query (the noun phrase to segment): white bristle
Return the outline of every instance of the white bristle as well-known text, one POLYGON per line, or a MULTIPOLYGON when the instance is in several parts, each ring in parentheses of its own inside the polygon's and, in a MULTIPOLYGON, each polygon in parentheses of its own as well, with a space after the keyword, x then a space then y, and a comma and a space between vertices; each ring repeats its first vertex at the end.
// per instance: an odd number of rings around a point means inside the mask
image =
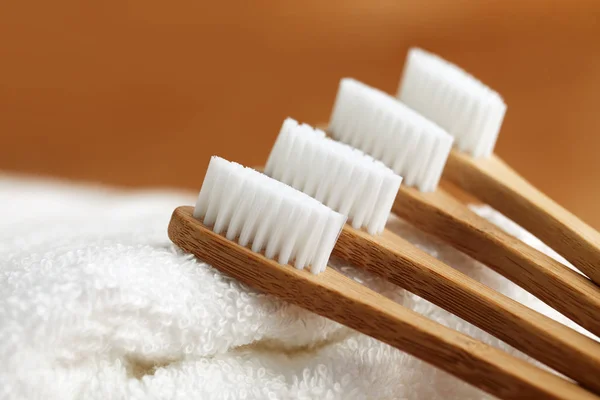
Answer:
POLYGON ((499 94, 457 66, 437 56, 421 49, 414 48, 409 51, 402 79, 397 96, 404 103, 441 126, 455 138, 456 146, 474 157, 487 157, 492 153, 506 112, 506 105, 499 94))
POLYGON ((379 160, 389 167, 397 174, 405 177, 405 184, 416 187, 423 192, 436 190, 454 139, 446 131, 389 95, 351 78, 346 78, 341 80, 328 130, 334 138, 359 149, 379 160))
POLYGON ((314 274, 324 271, 338 236, 346 220, 345 216, 332 210, 309 196, 250 168, 213 156, 211 160, 193 213, 194 217, 213 229, 215 233, 224 234, 230 240, 237 240, 243 246, 251 245, 252 250, 256 252, 264 251, 266 258, 275 259, 282 264, 292 263, 299 270, 309 265, 314 274))
POLYGON ((380 162, 356 149, 325 137, 324 132, 304 124, 300 125, 289 117, 284 122, 282 128, 269 157, 265 170, 266 174, 295 188, 311 196, 331 208, 347 216, 355 229, 365 227, 370 234, 382 233, 401 182, 402 178, 380 162))

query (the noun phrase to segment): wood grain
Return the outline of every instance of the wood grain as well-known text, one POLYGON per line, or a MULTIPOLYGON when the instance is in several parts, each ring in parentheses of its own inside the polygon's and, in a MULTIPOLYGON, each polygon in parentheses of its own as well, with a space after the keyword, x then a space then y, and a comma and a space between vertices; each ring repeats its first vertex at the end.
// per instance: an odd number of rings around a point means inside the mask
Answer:
MULTIPOLYGON (((486 159, 475 159, 454 150, 449 157, 444 173, 444 177, 498 210, 532 233, 564 257, 596 283, 600 283, 600 234, 575 216, 538 190, 519 175, 495 155, 486 159)), ((600 314, 595 316, 600 319, 600 314)))
POLYGON ((368 289, 329 268, 321 275, 313 275, 306 271, 297 270, 289 265, 281 265, 215 234, 192 217, 192 207, 179 207, 173 214, 169 228, 169 236, 174 243, 224 272, 253 287, 271 294, 378 339, 436 366, 496 396, 506 399, 540 398, 549 399, 592 399, 597 397, 574 384, 505 353, 427 319, 368 289))
MULTIPOLYGON (((600 343, 585 336, 493 290, 436 259, 387 229, 381 236, 374 236, 346 225, 340 234, 332 254, 368 270, 420 296, 495 336, 545 364, 600 393, 600 383, 597 378, 600 373, 600 343)), ((422 193, 413 188, 401 187, 392 208, 395 213, 425 231, 435 235, 503 274, 580 322, 592 332, 600 331, 600 322, 595 316, 600 314, 600 291, 591 281, 506 233, 485 219, 480 217, 440 188, 434 193, 422 193)), ((262 171, 261 166, 254 168, 262 171)))
POLYGON ((401 187, 393 207, 393 212, 422 230, 440 238, 466 254, 488 266, 531 293, 593 333, 600 335, 600 288, 583 276, 503 231, 492 223, 479 216, 441 189, 431 193, 422 193, 413 188, 401 187))
POLYGON ((346 225, 342 231, 332 254, 374 273, 424 298, 486 331, 536 359, 592 389, 600 394, 600 343, 593 340, 491 289, 429 255, 390 231, 386 231, 380 236, 374 236, 346 225))
MULTIPOLYGON (((594 334, 600 336, 600 288, 590 280, 503 231, 492 223, 477 215, 466 206, 440 188, 431 193, 422 193, 414 188, 401 186, 392 208, 393 212, 422 230, 440 238, 466 254, 488 266, 536 296, 594 334)), ((454 167, 451 182, 460 185, 472 185, 475 179, 461 173, 466 167, 454 167)), ((453 168, 450 160, 460 158, 471 162, 472 158, 460 155, 453 149, 444 173, 445 178, 448 170, 453 168)), ((501 196, 485 195, 503 204, 510 203, 506 193, 503 200, 499 201, 501 196)), ((586 226, 587 230, 583 230, 588 238, 599 234, 592 229, 586 226)), ((522 178, 504 173, 507 181, 517 178, 524 182, 522 178)), ((485 186, 480 188, 475 195, 486 190, 485 186)), ((528 191, 537 191, 532 186, 528 191)), ((520 196, 528 193, 525 189, 520 196)), ((324 130, 325 124, 319 124, 324 130)))

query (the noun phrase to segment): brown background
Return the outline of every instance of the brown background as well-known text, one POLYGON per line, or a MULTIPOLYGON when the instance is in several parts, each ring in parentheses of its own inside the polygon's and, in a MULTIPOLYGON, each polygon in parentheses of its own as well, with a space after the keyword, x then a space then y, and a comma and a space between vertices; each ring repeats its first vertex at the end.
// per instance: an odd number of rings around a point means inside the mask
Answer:
POLYGON ((395 92, 408 46, 419 45, 458 63, 503 94, 509 107, 497 152, 535 184, 589 222, 600 228, 597 152, 600 147, 600 1, 495 1, 337 0, 228 2, 135 0, 71 1, 20 0, 0 2, 0 169, 130 186, 174 186, 198 189, 210 154, 217 154, 249 165, 262 164, 285 116, 312 123, 327 121, 340 77, 352 76, 390 92, 395 92))

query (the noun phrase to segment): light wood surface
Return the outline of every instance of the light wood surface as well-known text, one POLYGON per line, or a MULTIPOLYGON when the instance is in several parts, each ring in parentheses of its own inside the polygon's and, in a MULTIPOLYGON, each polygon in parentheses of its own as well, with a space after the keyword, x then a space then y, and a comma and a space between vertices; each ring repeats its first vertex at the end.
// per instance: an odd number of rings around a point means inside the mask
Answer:
POLYGON ((600 335, 600 288, 585 277, 501 230, 490 222, 478 216, 467 207, 440 188, 436 192, 422 193, 413 188, 401 187, 392 209, 395 214, 408 221, 418 228, 443 240, 514 282, 593 333, 600 335))
MULTIPOLYGON (((532 233, 564 257, 596 283, 600 283, 600 234, 581 220, 537 189, 508 166, 496 155, 483 159, 475 159, 454 149, 448 159, 444 173, 444 177, 476 197, 492 206, 532 233)), ((596 313, 596 319, 600 320, 600 314, 596 313)))
POLYGON ((342 231, 334 248, 333 255, 383 277, 387 280, 416 294, 488 332, 527 354, 590 388, 600 394, 600 343, 593 340, 493 290, 438 260, 391 232, 386 230, 381 236, 373 236, 364 231, 355 229, 347 224, 342 231))
MULTIPOLYGON (((585 336, 487 287, 426 253, 387 229, 381 236, 374 236, 345 224, 332 253, 336 256, 366 269, 407 290, 420 296, 486 331, 545 364, 600 393, 600 343, 585 336)), ((392 209, 395 213, 421 229, 444 240, 518 283, 593 332, 600 332, 600 290, 596 285, 584 277, 504 232, 488 221, 478 216, 467 207, 440 188, 434 193, 422 193, 413 188, 401 186, 392 209)), ((259 165, 256 170, 263 171, 259 165)))
POLYGON ((383 341, 442 369, 496 396, 506 399, 541 398, 554 399, 592 399, 597 397, 578 386, 559 377, 464 335, 431 321, 364 287, 330 268, 320 275, 312 275, 308 271, 298 270, 288 265, 281 265, 214 233, 192 217, 192 207, 181 207, 175 210, 169 226, 169 236, 175 244, 224 272, 247 284, 383 341))

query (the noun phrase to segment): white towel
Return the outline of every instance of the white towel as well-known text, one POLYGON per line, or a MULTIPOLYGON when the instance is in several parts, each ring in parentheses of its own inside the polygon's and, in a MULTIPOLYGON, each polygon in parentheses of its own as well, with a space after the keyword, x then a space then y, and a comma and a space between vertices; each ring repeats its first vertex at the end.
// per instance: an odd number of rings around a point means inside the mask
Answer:
MULTIPOLYGON (((484 399, 487 395, 416 359, 368 337, 242 285, 174 247, 165 233, 171 212, 177 205, 194 203, 195 195, 165 191, 121 192, 99 187, 72 186, 64 183, 0 177, 0 399, 452 399, 484 399)), ((566 319, 530 295, 479 264, 395 218, 389 226, 431 254, 488 285, 565 323, 566 319)), ((508 346, 428 302, 352 267, 339 267, 367 285, 434 320, 514 353, 508 346)), ((487 208, 477 210, 523 240, 549 251, 530 235, 487 208)))

